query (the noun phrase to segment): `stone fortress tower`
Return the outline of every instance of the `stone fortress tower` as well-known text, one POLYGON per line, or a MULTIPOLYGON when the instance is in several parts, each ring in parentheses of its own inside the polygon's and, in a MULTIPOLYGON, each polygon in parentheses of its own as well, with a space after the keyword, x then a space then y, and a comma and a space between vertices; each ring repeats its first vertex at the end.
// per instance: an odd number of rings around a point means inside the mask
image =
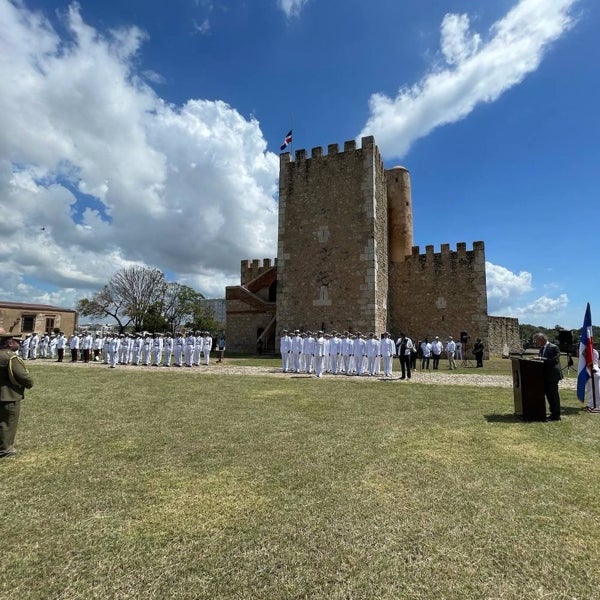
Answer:
POLYGON ((227 287, 227 347, 232 350, 254 352, 259 339, 265 348, 276 349, 275 339, 283 329, 355 331, 381 333, 387 330, 395 337, 402 331, 416 340, 437 335, 444 340, 449 334, 457 338, 465 331, 471 340, 481 336, 487 349, 488 322, 484 246, 483 242, 473 242, 473 250, 467 250, 465 243, 458 243, 456 251, 451 251, 449 244, 442 244, 440 253, 434 253, 434 246, 426 246, 424 255, 413 244, 413 224, 410 173, 402 166, 386 170, 373 137, 363 137, 359 149, 354 141, 346 141, 342 153, 336 144, 329 145, 325 156, 320 147, 313 148, 308 158, 305 150, 297 150, 293 161, 289 152, 280 155, 278 256, 275 262, 243 261, 241 286, 227 287))

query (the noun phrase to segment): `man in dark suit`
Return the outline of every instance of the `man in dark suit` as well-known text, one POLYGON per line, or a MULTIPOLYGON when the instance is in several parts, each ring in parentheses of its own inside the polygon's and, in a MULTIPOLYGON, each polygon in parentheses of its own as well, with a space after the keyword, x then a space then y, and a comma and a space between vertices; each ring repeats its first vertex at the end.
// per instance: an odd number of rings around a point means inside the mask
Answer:
POLYGON ((544 363, 543 367, 544 388, 545 394, 550 410, 550 416, 547 420, 554 421, 560 421, 560 398, 558 388, 558 383, 563 377, 560 362, 560 350, 557 346, 549 342, 545 334, 538 332, 533 337, 534 343, 540 350, 540 358, 544 363))

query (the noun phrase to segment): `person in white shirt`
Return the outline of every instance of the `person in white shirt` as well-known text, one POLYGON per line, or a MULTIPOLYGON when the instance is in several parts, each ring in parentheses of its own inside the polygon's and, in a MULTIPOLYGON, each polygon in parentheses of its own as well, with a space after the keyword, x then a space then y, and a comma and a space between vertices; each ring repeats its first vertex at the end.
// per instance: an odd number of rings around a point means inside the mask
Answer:
POLYGON ((81 349, 82 359, 85 363, 89 363, 90 359, 93 342, 93 338, 91 334, 87 331, 85 331, 82 336, 80 345, 81 349))
POLYGON ((109 347, 109 368, 115 368, 119 362, 119 352, 121 344, 121 340, 120 336, 115 334, 112 338, 109 347))
POLYGON ((203 348, 203 332, 199 330, 194 332, 195 342, 192 353, 192 357, 191 362, 192 366, 200 366, 200 360, 203 348))
POLYGON ((326 341, 324 336, 323 331, 319 331, 314 339, 313 344, 314 364, 314 368, 316 377, 321 378, 323 373, 325 354, 326 341))
POLYGON ((40 336, 39 350, 39 354, 40 358, 47 358, 48 354, 48 351, 49 337, 47 333, 45 333, 40 336))
POLYGON ((65 334, 60 331, 56 339, 57 362, 63 362, 64 354, 64 350, 67 344, 67 340, 65 334))
POLYGON ((280 339, 280 351, 282 362, 282 372, 287 373, 290 367, 290 359, 291 355, 292 341, 289 335, 288 330, 283 330, 282 335, 280 339))
POLYGON ((379 340, 375 336, 373 332, 369 333, 369 337, 366 341, 366 348, 365 348, 367 359, 367 371, 370 376, 376 376, 378 373, 377 364, 377 360, 380 354, 380 344, 379 340))
POLYGON ((152 366, 159 366, 161 361, 162 356, 163 344, 163 338, 159 333, 155 333, 152 340, 151 356, 151 360, 152 366))
POLYGON ((202 342, 202 353, 204 361, 203 364, 208 366, 210 361, 210 353, 212 349, 213 340, 212 337, 208 331, 205 331, 203 336, 201 338, 202 342))
POLYGON ((386 331, 383 335, 383 337, 380 342, 380 353, 383 359, 383 368, 385 377, 391 377, 393 368, 393 358, 396 353, 396 347, 393 340, 391 338, 389 332, 386 331))
POLYGON ((433 369, 436 370, 439 368, 439 363, 441 355, 443 349, 443 345, 438 336, 437 335, 431 344, 431 352, 433 360, 433 369))
POLYGON ((463 346, 462 342, 459 340, 455 342, 456 349, 455 352, 455 359, 459 361, 463 361, 463 346))
POLYGON ((452 370, 456 369, 455 355, 456 349, 456 344, 454 341, 452 336, 449 336, 448 339, 445 350, 447 355, 449 365, 449 369, 452 370))
POLYGON ((185 339, 182 332, 177 332, 174 343, 174 367, 183 367, 183 357, 184 353, 185 339))
POLYGON ((25 338, 21 342, 19 348, 19 354, 23 360, 28 360, 29 358, 30 343, 31 339, 31 334, 26 334, 25 338))
POLYGON ((71 362, 77 362, 78 358, 78 354, 80 345, 80 340, 79 336, 74 333, 69 340, 69 346, 71 353, 71 362))
POLYGON ((315 342, 315 338, 313 337, 313 333, 309 331, 307 334, 303 334, 303 358, 304 366, 302 370, 307 373, 311 373, 313 370, 314 346, 315 342))
POLYGON ((52 360, 56 357, 57 343, 57 337, 55 334, 51 334, 48 346, 49 352, 49 356, 52 360))
POLYGON ((192 367, 193 361, 193 356, 196 344, 196 338, 191 331, 185 338, 184 355, 185 367, 192 367))
POLYGON ((432 348, 427 338, 425 338, 421 345, 421 368, 422 370, 426 369, 429 370, 430 361, 432 348))
POLYGON ((328 353, 329 357, 329 368, 332 374, 339 374, 340 369, 340 365, 341 349, 342 341, 337 332, 333 331, 329 343, 328 353))
POLYGON ((36 360, 38 355, 39 337, 37 332, 34 332, 30 340, 29 355, 30 360, 36 360))
POLYGON ((172 358, 173 350, 173 343, 174 341, 171 332, 166 332, 163 342, 163 366, 170 367, 172 358))
POLYGON ((93 351, 93 360, 97 363, 100 359, 101 354, 104 344, 104 337, 102 333, 96 335, 94 339, 92 347, 93 351))
POLYGON ((301 360, 303 344, 303 339, 300 334, 299 330, 295 330, 291 343, 292 363, 292 369, 295 373, 299 373, 301 366, 301 360))
POLYGON ((345 375, 351 375, 352 371, 353 340, 351 334, 347 331, 342 334, 340 342, 340 349, 342 364, 342 369, 345 375))

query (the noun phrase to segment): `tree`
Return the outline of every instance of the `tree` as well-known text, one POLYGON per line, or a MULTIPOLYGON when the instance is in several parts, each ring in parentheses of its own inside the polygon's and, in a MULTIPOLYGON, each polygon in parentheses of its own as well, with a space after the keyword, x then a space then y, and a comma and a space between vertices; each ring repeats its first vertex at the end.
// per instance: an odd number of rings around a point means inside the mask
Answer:
POLYGON ((162 301, 167 283, 164 275, 159 269, 136 266, 131 266, 118 271, 111 279, 108 285, 114 292, 115 296, 123 299, 123 312, 130 317, 135 331, 140 331, 145 316, 151 306, 162 301))
POLYGON ((77 304, 77 309, 82 315, 100 318, 111 317, 117 322, 121 332, 131 323, 136 331, 140 331, 146 314, 153 305, 162 303, 164 293, 167 285, 164 274, 159 269, 137 266, 123 268, 117 272, 103 289, 93 295, 91 299, 85 298, 80 300, 77 304))
POLYGON ((169 330, 169 324, 162 314, 162 304, 158 302, 149 307, 148 311, 145 314, 141 326, 144 331, 153 332, 163 332, 169 330))
POLYGON ((186 322, 186 327, 194 330, 207 331, 213 332, 219 329, 220 325, 214 317, 214 313, 212 309, 199 304, 194 311, 191 321, 186 322))
POLYGON ((76 306, 77 311, 84 316, 99 318, 111 317, 117 322, 121 334, 129 324, 131 320, 124 311, 124 306, 123 299, 115 296, 112 289, 107 285, 101 290, 93 295, 91 299, 85 298, 79 300, 76 306))
POLYGON ((201 307, 201 301, 205 297, 190 287, 175 282, 167 283, 163 299, 162 308, 162 314, 169 325, 170 330, 173 332, 180 328, 182 323, 193 320, 193 316, 201 307))

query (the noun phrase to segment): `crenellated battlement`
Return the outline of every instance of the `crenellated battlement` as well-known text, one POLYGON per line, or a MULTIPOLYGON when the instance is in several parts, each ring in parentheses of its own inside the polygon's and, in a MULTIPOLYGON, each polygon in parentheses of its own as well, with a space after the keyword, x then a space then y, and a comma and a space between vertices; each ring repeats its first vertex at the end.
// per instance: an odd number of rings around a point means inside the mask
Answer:
POLYGON ((451 250, 450 244, 440 244, 440 252, 434 252, 434 245, 425 245, 425 253, 421 253, 420 246, 413 246, 411 254, 406 260, 418 261, 425 263, 429 262, 434 263, 447 262, 450 264, 458 259, 471 263, 484 264, 485 249, 483 240, 473 242, 472 250, 467 250, 467 244, 459 241, 456 245, 456 250, 451 250))
POLYGON ((272 267, 277 265, 277 258, 272 259, 270 258, 265 258, 262 260, 258 259, 250 260, 241 260, 241 285, 244 285, 257 277, 272 267))
POLYGON ((282 167, 287 164, 294 163, 301 163, 308 160, 320 159, 325 160, 335 157, 342 158, 347 155, 361 151, 368 150, 374 151, 381 165, 384 165, 374 140, 373 136, 361 137, 361 147, 357 148, 356 140, 349 140, 344 142, 342 152, 340 152, 338 143, 332 143, 327 146, 327 152, 325 155, 321 146, 312 148, 309 157, 306 149, 299 149, 295 151, 293 159, 291 152, 285 152, 280 155, 280 164, 282 167))

